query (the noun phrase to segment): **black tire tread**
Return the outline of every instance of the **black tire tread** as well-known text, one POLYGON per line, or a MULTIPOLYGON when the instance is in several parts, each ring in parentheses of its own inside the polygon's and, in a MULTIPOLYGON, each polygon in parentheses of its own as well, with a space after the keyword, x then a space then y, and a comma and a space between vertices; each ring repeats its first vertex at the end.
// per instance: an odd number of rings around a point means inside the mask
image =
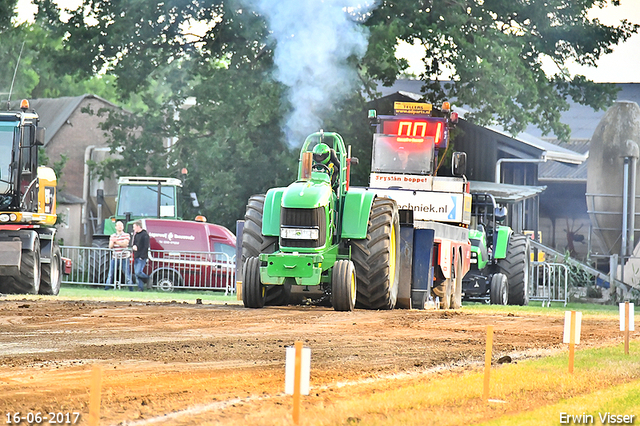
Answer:
MULTIPOLYGON (((501 285, 503 278, 506 279, 505 275, 501 273, 497 273, 492 276, 490 287, 490 304, 495 305, 504 305, 504 302, 502 298, 502 292, 501 285)), ((508 289, 508 279, 505 284, 508 289)))
POLYGON ((260 280, 259 271, 260 262, 258 257, 250 257, 244 262, 243 281, 243 291, 242 293, 243 303, 246 308, 262 308, 265 304, 265 297, 260 280))
POLYGON ((57 244, 54 244, 52 250, 50 258, 50 263, 43 263, 41 269, 41 276, 39 294, 46 295, 58 295, 60 290, 62 278, 62 260, 60 248, 57 244), (52 276, 51 272, 57 267, 57 277, 55 273, 53 273, 55 282, 52 282, 52 276))
MULTIPOLYGON (((106 280, 108 276, 110 257, 110 252, 106 250, 91 250, 88 261, 88 269, 89 279, 91 283, 98 284, 106 283, 106 280)), ((92 244, 92 248, 97 249, 106 249, 109 245, 109 240, 102 238, 94 238, 92 244)))
POLYGON ((17 277, 7 277, 3 286, 3 291, 7 293, 18 294, 38 294, 39 288, 39 277, 37 277, 38 281, 36 285, 36 278, 34 274, 40 274, 40 259, 39 242, 35 250, 22 250, 20 270, 20 275, 17 277))
POLYGON ((332 271, 332 283, 331 302, 335 311, 351 311, 355 308, 352 302, 353 296, 351 292, 351 275, 353 266, 352 262, 345 260, 339 260, 334 265, 332 271))
POLYGON ((513 234, 510 239, 507 251, 506 258, 499 261, 498 265, 500 272, 506 274, 509 290, 508 305, 528 305, 528 299, 527 294, 529 255, 529 245, 527 236, 513 234))
POLYGON ((376 197, 371 208, 366 239, 358 240, 351 240, 352 260, 355 266, 357 282, 357 306, 368 309, 394 309, 397 298, 399 267, 398 262, 400 254, 398 247, 400 236, 399 232, 398 211, 396 203, 392 199, 376 197), (390 246, 391 240, 390 235, 392 226, 396 226, 396 260, 395 277, 389 277, 390 266, 389 268, 390 246))
MULTIPOLYGON (((244 261, 252 257, 256 257, 261 253, 273 253, 276 249, 278 241, 277 237, 262 235, 262 224, 265 198, 265 194, 258 194, 250 197, 247 204, 245 215, 245 220, 242 238, 242 256, 244 261)), ((266 286, 266 293, 265 304, 269 306, 286 305, 289 301, 291 288, 289 285, 266 286)))

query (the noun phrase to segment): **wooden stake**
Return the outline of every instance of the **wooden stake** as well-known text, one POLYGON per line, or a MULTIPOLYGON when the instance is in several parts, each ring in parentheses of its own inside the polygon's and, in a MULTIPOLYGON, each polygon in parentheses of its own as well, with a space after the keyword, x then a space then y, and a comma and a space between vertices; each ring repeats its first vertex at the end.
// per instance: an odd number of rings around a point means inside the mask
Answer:
POLYGON ((293 405, 293 420, 295 425, 299 425, 300 410, 301 384, 301 375, 302 355, 303 343, 300 341, 296 341, 294 345, 295 349, 295 357, 294 380, 293 405))
POLYGON ((576 331, 576 311, 571 311, 570 324, 570 331, 569 354, 569 365, 568 369, 570 374, 573 374, 574 368, 574 357, 575 347, 576 335, 575 337, 576 331))
POLYGON ((483 400, 488 401, 489 397, 490 370, 491 366, 492 355, 493 333, 493 326, 489 325, 487 329, 486 348, 485 355, 484 382, 483 400))
POLYGON ((630 329, 629 322, 630 324, 629 318, 630 310, 629 301, 625 302, 625 313, 624 324, 625 332, 624 330, 625 336, 625 354, 629 356, 629 347, 630 329))
POLYGON ((89 426, 98 426, 99 422, 100 415, 101 393, 102 368, 98 365, 94 365, 92 370, 90 390, 90 398, 89 421, 89 426))

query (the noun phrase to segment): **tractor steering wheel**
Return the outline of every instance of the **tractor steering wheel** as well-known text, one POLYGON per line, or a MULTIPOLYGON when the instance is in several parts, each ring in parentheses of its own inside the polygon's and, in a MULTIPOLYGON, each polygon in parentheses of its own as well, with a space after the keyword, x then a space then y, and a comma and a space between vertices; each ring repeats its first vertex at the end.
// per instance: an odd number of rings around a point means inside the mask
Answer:
POLYGON ((330 175, 331 173, 329 168, 327 165, 320 163, 314 163, 312 167, 312 170, 323 171, 330 175))

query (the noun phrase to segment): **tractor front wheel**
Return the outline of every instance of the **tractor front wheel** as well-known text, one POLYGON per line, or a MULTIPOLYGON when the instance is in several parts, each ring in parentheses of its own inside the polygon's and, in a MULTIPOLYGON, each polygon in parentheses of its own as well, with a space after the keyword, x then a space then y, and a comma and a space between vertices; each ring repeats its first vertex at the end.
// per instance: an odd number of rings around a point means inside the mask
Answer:
POLYGON ((332 270, 332 285, 331 300, 334 310, 339 311, 351 311, 354 309, 356 298, 356 275, 355 268, 352 262, 347 260, 338 260, 335 264, 332 270))
POLYGON ((497 273, 492 276, 490 288, 490 304, 497 305, 507 305, 509 296, 508 287, 508 281, 506 276, 501 273, 497 273))
MULTIPOLYGON (((264 194, 258 194, 250 197, 246 206, 245 221, 242 239, 242 256, 244 263, 251 257, 256 257, 263 253, 272 253, 277 250, 278 242, 278 238, 274 236, 266 236, 262 234, 262 225, 265 196, 264 194)), ((265 288, 265 305, 288 305, 291 291, 290 284, 269 286, 265 288)), ((242 291, 244 292, 245 286, 244 281, 242 291)))
POLYGON ((265 286, 262 285, 260 278, 260 262, 258 257, 250 257, 244 262, 242 297, 244 306, 248 308, 262 308, 265 304, 265 286))

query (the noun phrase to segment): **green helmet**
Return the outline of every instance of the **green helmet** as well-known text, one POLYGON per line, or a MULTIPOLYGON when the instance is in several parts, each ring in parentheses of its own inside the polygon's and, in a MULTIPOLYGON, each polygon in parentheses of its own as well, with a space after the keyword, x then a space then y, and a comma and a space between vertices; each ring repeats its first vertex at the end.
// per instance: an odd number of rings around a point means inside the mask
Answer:
POLYGON ((330 160, 330 150, 329 146, 323 143, 320 143, 314 147, 313 152, 313 160, 317 163, 327 164, 330 160))

